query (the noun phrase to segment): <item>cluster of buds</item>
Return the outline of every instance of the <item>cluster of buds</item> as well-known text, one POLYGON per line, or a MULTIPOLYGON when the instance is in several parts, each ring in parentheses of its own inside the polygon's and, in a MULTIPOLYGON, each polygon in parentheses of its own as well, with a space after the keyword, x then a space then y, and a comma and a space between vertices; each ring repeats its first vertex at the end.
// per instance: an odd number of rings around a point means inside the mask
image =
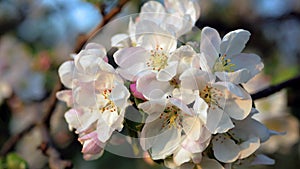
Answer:
MULTIPOLYGON (((264 66, 259 56, 255 54, 241 53, 250 37, 250 32, 241 29, 230 32, 221 39, 220 35, 215 29, 208 27, 202 28, 199 45, 188 45, 196 42, 179 43, 179 38, 191 31, 200 14, 199 4, 191 0, 178 1, 166 0, 164 5, 154 1, 150 1, 144 4, 137 18, 130 18, 128 29, 128 34, 115 34, 111 40, 111 46, 118 48, 111 58, 107 57, 106 50, 101 44, 90 43, 78 54, 73 56, 74 61, 68 61, 62 64, 59 69, 59 74, 61 81, 69 90, 60 91, 57 95, 58 99, 66 102, 71 108, 65 115, 70 128, 79 134, 79 140, 83 145, 84 158, 88 160, 100 157, 108 143, 113 140, 114 133, 125 133, 126 128, 136 128, 134 135, 142 150, 148 152, 152 160, 162 160, 167 168, 230 168, 240 166, 245 167, 258 164, 274 164, 273 160, 263 155, 256 153, 261 144, 277 133, 268 129, 261 123, 252 117, 259 111, 252 107, 252 100, 250 95, 242 86, 262 70, 264 66), (127 126, 125 115, 132 113, 128 107, 135 107, 145 118, 136 126, 127 126), (117 64, 117 68, 112 67, 108 62, 110 58, 117 64)), ((126 142, 134 143, 127 137, 126 142)))

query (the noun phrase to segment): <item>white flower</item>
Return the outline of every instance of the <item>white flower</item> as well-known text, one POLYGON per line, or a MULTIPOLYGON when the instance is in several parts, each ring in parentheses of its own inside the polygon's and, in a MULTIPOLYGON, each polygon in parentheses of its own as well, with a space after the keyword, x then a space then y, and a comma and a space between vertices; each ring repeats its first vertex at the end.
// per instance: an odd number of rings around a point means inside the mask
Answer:
POLYGON ((167 81, 171 79, 176 73, 177 65, 177 61, 169 61, 170 55, 176 48, 177 42, 175 38, 168 33, 162 30, 154 23, 148 21, 143 22, 139 22, 143 28, 139 31, 144 31, 149 33, 142 33, 139 41, 137 47, 131 47, 118 50, 114 55, 115 62, 119 65, 118 71, 121 76, 128 80, 132 81, 136 81, 138 77, 142 76, 144 73, 155 72, 157 75, 157 79, 163 81, 167 81))
POLYGON ((205 139, 202 137, 202 133, 210 133, 206 131, 203 119, 208 107, 204 100, 197 102, 192 109, 186 106, 194 100, 189 98, 192 94, 183 92, 179 90, 176 85, 172 85, 172 83, 159 81, 155 78, 155 74, 148 74, 142 77, 137 80, 137 90, 139 90, 148 101, 139 104, 138 107, 148 114, 144 128, 142 129, 141 138, 141 142, 142 146, 145 150, 149 150, 153 159, 163 159, 168 156, 176 152, 184 139, 185 138, 190 141, 181 145, 190 150, 191 146, 195 145, 194 150, 191 150, 192 153, 198 153, 203 151, 207 144, 203 144, 211 137, 205 139), (196 114, 193 109, 199 110, 196 114), (188 98, 183 100, 178 98, 188 98))
POLYGON ((229 81, 237 84, 246 82, 253 77, 262 70, 264 66, 259 56, 255 54, 251 54, 241 53, 250 37, 250 33, 248 31, 240 29, 231 32, 225 35, 222 41, 219 34, 215 29, 208 27, 204 27, 201 34, 200 53, 201 51, 200 60, 200 65, 202 70, 214 73, 217 77, 223 81, 229 81))
POLYGON ((181 87, 187 89, 197 92, 196 99, 203 99, 209 106, 207 114, 206 126, 213 134, 225 132, 234 127, 231 118, 238 120, 242 120, 248 116, 251 110, 252 105, 252 101, 250 95, 243 89, 239 86, 229 82, 215 82, 215 77, 207 72, 198 69, 192 68, 185 71, 180 77, 181 83, 181 87))
POLYGON ((231 163, 239 159, 244 159, 252 155, 260 146, 260 144, 264 142, 269 139, 269 137, 277 133, 268 129, 264 125, 252 118, 252 113, 245 119, 240 121, 236 120, 234 121, 236 126, 231 130, 226 133, 216 135, 212 140, 213 149, 215 157, 220 161, 226 163, 231 163))
POLYGON ((93 132, 86 134, 81 134, 82 136, 78 139, 83 145, 82 152, 84 155, 84 159, 87 160, 93 160, 98 158, 101 157, 104 151, 105 143, 103 143, 98 139, 97 132, 93 131, 93 132))
POLYGON ((153 106, 157 106, 162 108, 161 110, 157 109, 152 112, 147 112, 149 115, 146 120, 146 122, 142 130, 141 135, 141 145, 144 150, 149 150, 149 151, 153 160, 163 159, 170 155, 174 153, 174 151, 180 146, 182 139, 186 136, 182 133, 188 133, 193 136, 192 132, 197 132, 195 135, 199 135, 198 133, 199 131, 192 129, 190 124, 196 123, 197 118, 189 119, 189 124, 185 123, 189 117, 193 117, 192 113, 184 103, 177 99, 172 98, 166 103, 153 103, 152 102, 153 106))
POLYGON ((141 9, 140 16, 140 20, 148 20, 153 22, 160 26, 162 29, 166 30, 171 33, 177 37, 179 37, 184 34, 190 31, 199 17, 200 15, 200 7, 198 3, 194 1, 186 0, 181 1, 169 0, 165 0, 165 8, 161 3, 154 1, 150 1, 144 4, 141 9))
MULTIPOLYGON (((70 129, 75 128, 75 132, 80 135, 84 135, 93 131, 93 141, 96 134, 97 140, 102 144, 108 141, 115 130, 120 131, 123 127, 123 122, 125 109, 129 104, 128 100, 130 95, 128 89, 124 86, 122 78, 116 74, 113 67, 106 62, 106 51, 101 45, 93 44, 88 44, 87 47, 78 54, 74 56, 74 61, 68 61, 62 64, 59 69, 59 75, 62 82, 65 86, 72 90, 68 90, 57 92, 57 98, 66 102, 68 106, 72 106, 72 109, 65 113, 65 117, 70 129)), ((81 139, 85 141, 85 137, 81 139)))

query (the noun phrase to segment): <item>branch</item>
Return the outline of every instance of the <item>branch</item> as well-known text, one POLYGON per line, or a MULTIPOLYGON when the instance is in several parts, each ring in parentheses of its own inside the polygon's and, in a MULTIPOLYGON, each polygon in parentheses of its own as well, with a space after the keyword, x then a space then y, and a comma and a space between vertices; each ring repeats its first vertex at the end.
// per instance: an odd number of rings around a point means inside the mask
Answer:
POLYGON ((82 48, 87 41, 94 36, 95 36, 95 34, 101 30, 104 25, 105 25, 115 16, 121 11, 123 7, 129 0, 120 0, 117 6, 110 11, 109 13, 104 16, 103 17, 102 21, 96 28, 86 35, 84 35, 78 39, 78 42, 75 47, 75 53, 78 53, 82 48))
POLYGON ((276 85, 273 85, 266 88, 253 94, 251 94, 252 100, 255 100, 263 98, 271 95, 283 89, 284 88, 291 87, 295 87, 299 85, 300 83, 300 75, 298 76, 293 78, 276 85))
POLYGON ((39 148, 41 150, 44 155, 48 157, 49 165, 50 168, 53 169, 68 169, 73 167, 73 166, 72 162, 68 160, 64 160, 60 159, 60 155, 53 145, 52 142, 50 134, 49 129, 45 124, 41 124, 40 129, 42 136, 42 140, 43 140, 39 148))
POLYGON ((57 101, 56 96, 56 92, 58 92, 62 87, 61 83, 58 81, 51 94, 49 98, 42 104, 46 105, 45 107, 45 111, 43 114, 43 118, 39 121, 34 122, 28 126, 19 133, 9 138, 4 144, 0 152, 0 156, 5 156, 8 152, 12 150, 13 148, 17 143, 24 135, 28 133, 35 127, 41 124, 45 124, 48 128, 50 125, 50 119, 52 115, 52 113, 56 106, 57 101))

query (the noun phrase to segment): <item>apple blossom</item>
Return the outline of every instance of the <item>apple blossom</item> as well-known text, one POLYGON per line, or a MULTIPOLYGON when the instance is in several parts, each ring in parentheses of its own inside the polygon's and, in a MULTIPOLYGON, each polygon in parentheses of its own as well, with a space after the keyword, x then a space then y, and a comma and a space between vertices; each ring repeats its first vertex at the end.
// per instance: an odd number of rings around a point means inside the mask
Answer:
POLYGON ((210 27, 206 27, 202 29, 201 35, 200 52, 201 52, 200 59, 200 65, 202 70, 210 72, 215 74, 220 80, 225 81, 229 81, 237 84, 241 83, 245 83, 253 77, 262 70, 264 66, 259 56, 255 54, 251 54, 241 53, 250 37, 250 33, 246 30, 240 29, 230 32, 224 36, 225 37, 221 40, 220 36, 216 30, 210 27))

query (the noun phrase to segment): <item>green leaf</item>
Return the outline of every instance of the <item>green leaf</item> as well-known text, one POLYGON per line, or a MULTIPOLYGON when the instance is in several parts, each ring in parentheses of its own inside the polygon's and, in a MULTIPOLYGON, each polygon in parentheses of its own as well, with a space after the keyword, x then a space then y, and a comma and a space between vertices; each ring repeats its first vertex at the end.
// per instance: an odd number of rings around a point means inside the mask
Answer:
POLYGON ((6 164, 7 168, 12 169, 27 169, 29 168, 27 162, 21 157, 17 154, 15 153, 11 153, 7 155, 6 160, 6 164))

